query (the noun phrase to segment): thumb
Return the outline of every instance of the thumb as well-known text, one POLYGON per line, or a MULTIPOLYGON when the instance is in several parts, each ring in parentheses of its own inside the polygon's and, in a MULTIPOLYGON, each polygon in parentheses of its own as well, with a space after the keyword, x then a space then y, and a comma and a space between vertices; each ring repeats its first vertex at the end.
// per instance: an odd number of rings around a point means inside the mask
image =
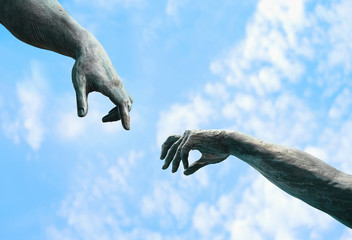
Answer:
POLYGON ((201 157, 201 159, 195 162, 184 171, 184 174, 187 175, 187 176, 192 174, 199 170, 201 168, 208 165, 209 163, 203 159, 201 157))
POLYGON ((77 70, 76 68, 76 64, 75 64, 72 71, 72 80, 76 94, 77 109, 77 113, 79 117, 85 117, 88 111, 87 95, 86 82, 84 75, 80 74, 77 70))
POLYGON ((88 111, 87 95, 85 87, 78 87, 80 88, 75 88, 76 94, 77 109, 77 113, 79 117, 85 117, 88 111))

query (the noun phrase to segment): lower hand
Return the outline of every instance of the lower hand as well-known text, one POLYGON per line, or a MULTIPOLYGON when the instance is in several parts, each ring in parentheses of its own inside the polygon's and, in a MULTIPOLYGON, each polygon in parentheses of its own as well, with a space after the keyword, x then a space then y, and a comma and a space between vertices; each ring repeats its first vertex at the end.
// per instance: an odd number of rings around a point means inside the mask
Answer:
POLYGON ((164 170, 168 168, 172 161, 172 172, 177 172, 180 162, 182 161, 185 170, 184 173, 186 176, 192 174, 201 168, 209 164, 213 164, 218 163, 226 159, 229 155, 226 151, 225 147, 221 143, 222 131, 210 130, 186 130, 183 136, 177 135, 173 135, 169 136, 162 146, 161 156, 160 158, 165 160, 163 167, 164 170), (199 150, 202 154, 201 158, 190 166, 188 160, 189 152, 194 149, 199 150))

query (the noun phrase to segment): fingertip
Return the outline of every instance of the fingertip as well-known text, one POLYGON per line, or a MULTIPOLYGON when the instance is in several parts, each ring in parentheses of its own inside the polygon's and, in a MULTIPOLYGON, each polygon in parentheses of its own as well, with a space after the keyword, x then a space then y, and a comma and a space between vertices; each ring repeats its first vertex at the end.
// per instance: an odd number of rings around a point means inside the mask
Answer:
POLYGON ((185 170, 186 169, 190 166, 189 165, 188 160, 184 161, 183 159, 182 162, 185 170))
POLYGON ((177 172, 178 168, 178 166, 173 166, 172 169, 172 173, 173 173, 177 172))
POLYGON ((79 87, 75 86, 76 96, 77 110, 77 114, 79 117, 83 117, 87 115, 88 110, 88 106, 87 97, 86 89, 82 87, 79 87))
POLYGON ((130 125, 129 118, 127 119, 123 118, 122 120, 122 124, 125 130, 130 130, 130 125))
POLYGON ((121 118, 119 111, 119 108, 117 107, 115 107, 109 111, 109 113, 102 118, 102 122, 107 123, 105 122, 110 122, 119 121, 121 118))
POLYGON ((109 119, 110 118, 109 115, 107 115, 103 117, 102 120, 103 123, 110 122, 109 119))
POLYGON ((87 111, 83 108, 79 108, 77 111, 78 116, 81 117, 85 117, 87 113, 87 111))
POLYGON ((199 170, 201 167, 197 165, 193 164, 191 166, 184 171, 184 175, 185 175, 187 176, 192 174, 199 170))
POLYGON ((119 106, 120 113, 121 117, 122 124, 125 130, 130 130, 130 118, 128 110, 128 107, 126 103, 125 103, 121 106, 119 106))

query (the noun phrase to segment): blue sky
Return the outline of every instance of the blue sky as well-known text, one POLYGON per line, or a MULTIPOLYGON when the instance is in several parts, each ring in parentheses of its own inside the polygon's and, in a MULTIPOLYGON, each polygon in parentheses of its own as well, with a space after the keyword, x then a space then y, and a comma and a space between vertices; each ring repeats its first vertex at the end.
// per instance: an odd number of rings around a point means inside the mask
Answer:
MULTIPOLYGON (((109 100, 96 92, 89 95, 89 114, 83 119, 76 117, 75 96, 71 81, 72 59, 29 46, 15 39, 4 27, 0 26, 0 148, 1 152, 0 169, 0 239, 51 239, 55 240, 86 239, 218 239, 352 239, 352 231, 325 214, 284 193, 238 159, 231 157, 220 164, 207 167, 188 177, 179 172, 171 175, 171 170, 161 171, 162 163, 159 159, 161 142, 170 134, 182 134, 185 129, 225 129, 241 131, 265 140, 305 150, 347 173, 352 174, 351 149, 352 135, 352 87, 351 83, 352 63, 352 14, 352 3, 348 0, 319 1, 307 0, 288 1, 278 0, 222 1, 178 0, 157 1, 139 0, 63 0, 59 1, 74 18, 97 37, 108 53, 127 90, 135 100, 131 114, 131 131, 124 131, 120 123, 102 124, 100 118, 114 106, 109 100)), ((200 154, 193 153, 193 161, 200 154)))

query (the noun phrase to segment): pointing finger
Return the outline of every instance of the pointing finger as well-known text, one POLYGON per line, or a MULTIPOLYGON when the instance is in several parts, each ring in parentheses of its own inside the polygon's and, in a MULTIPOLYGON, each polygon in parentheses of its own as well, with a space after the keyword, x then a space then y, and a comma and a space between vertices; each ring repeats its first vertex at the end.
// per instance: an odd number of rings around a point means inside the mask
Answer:
POLYGON ((122 124, 125 130, 130 130, 130 118, 128 108, 128 104, 127 102, 123 102, 120 106, 119 104, 119 110, 121 118, 122 124))

